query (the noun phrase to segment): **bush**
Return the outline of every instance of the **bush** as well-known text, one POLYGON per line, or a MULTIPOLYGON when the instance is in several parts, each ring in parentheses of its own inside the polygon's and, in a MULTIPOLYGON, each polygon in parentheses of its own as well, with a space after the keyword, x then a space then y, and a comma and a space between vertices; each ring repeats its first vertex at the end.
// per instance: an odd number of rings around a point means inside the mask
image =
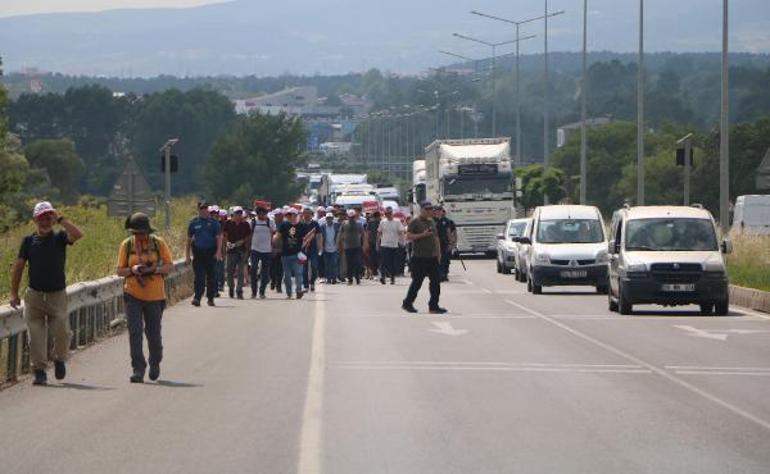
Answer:
POLYGON ((734 252, 727 258, 729 276, 732 284, 744 287, 757 289, 770 292, 770 236, 759 236, 734 234, 732 238, 734 245, 734 252))

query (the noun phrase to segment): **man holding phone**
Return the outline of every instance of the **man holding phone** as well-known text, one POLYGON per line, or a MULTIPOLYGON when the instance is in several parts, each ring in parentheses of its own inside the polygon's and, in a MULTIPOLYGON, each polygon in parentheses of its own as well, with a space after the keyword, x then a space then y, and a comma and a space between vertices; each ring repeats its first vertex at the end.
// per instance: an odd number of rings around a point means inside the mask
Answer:
POLYGON ((430 314, 445 314, 447 310, 439 306, 440 288, 439 262, 440 254, 440 244, 436 230, 436 223, 432 218, 433 204, 427 201, 421 204, 420 215, 411 221, 407 229, 406 240, 412 243, 412 257, 410 266, 412 281, 406 296, 402 304, 402 309, 410 313, 417 313, 414 302, 425 278, 429 277, 429 289, 430 293, 429 310, 430 314))

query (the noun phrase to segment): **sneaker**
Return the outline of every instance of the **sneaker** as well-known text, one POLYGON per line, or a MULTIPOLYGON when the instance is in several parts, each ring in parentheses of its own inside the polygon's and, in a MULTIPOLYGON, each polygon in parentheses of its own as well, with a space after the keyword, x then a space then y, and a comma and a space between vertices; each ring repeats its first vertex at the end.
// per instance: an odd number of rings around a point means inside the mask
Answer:
POLYGON ((390 283, 391 285, 395 285, 395 278, 391 278, 391 282, 390 283))
POLYGON ((209 298, 207 302, 208 306, 212 307, 216 306, 213 298, 209 298))
POLYGON ((35 371, 34 369, 34 376, 33 385, 37 385, 42 386, 47 385, 47 375, 45 370, 40 369, 36 369, 35 371))
POLYGON ((361 280, 362 279, 358 278, 356 280, 356 285, 360 285, 361 284, 361 280))
POLYGON ((296 295, 296 299, 302 299, 302 298, 304 294, 304 292, 298 291, 296 295))
POLYGON ((228 294, 229 292, 229 298, 233 299, 235 295, 234 289, 229 289, 228 294))
POLYGON ((277 287, 276 290, 276 292, 280 294, 282 293, 282 289, 281 287, 277 287))
POLYGON ((259 299, 266 299, 266 296, 264 292, 261 292, 259 295, 259 299))
POLYGON ((352 280, 348 280, 348 286, 352 286, 353 285, 353 281, 352 280))
POLYGON ((311 292, 315 292, 315 285, 313 284, 310 285, 310 290, 311 292))
POLYGON ((133 374, 130 377, 130 383, 143 383, 144 376, 144 372, 139 370, 134 370, 133 374))
POLYGON ((160 366, 158 365, 150 365, 149 372, 149 379, 153 381, 155 381, 159 378, 160 374, 160 366))
POLYGON ((192 305, 198 307, 200 307, 201 303, 199 299, 193 299, 192 301, 192 305))
POLYGON ((292 294, 291 293, 287 293, 286 295, 286 299, 290 299, 292 298, 292 294))
POLYGON ((448 310, 444 308, 438 307, 433 308, 429 309, 429 313, 432 314, 444 314, 448 312, 448 310))
POLYGON ((251 295, 251 299, 255 299, 257 298, 257 294, 256 293, 252 293, 251 295))
POLYGON ((54 360, 55 373, 55 377, 57 380, 61 380, 65 378, 66 374, 66 366, 64 361, 62 361, 56 360, 55 362, 54 360))
POLYGON ((380 280, 381 284, 384 285, 386 284, 386 280, 385 277, 381 277, 380 280))
POLYGON ((242 300, 244 299, 243 294, 238 294, 237 297, 238 300, 242 300))
POLYGON ((402 305, 402 309, 409 313, 416 313, 418 312, 416 308, 412 305, 414 304, 409 304, 405 302, 403 302, 402 305))

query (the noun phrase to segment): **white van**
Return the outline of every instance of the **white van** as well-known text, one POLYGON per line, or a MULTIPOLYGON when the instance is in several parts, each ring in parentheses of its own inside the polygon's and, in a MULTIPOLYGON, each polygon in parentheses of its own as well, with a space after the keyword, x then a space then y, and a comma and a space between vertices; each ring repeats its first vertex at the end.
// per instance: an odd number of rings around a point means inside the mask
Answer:
POLYGON ((513 240, 529 246, 526 257, 527 289, 534 294, 541 294, 543 286, 574 285, 595 286, 598 293, 605 293, 607 289, 608 254, 607 249, 607 238, 601 213, 595 206, 570 205, 556 205, 537 207, 532 216, 533 221, 528 235, 513 240))
POLYGON ((616 212, 613 219, 608 249, 610 254, 609 275, 609 309, 624 314, 632 314, 634 304, 656 304, 670 306, 699 304, 702 314, 728 315, 729 306, 729 283, 723 255, 731 251, 733 245, 728 241, 718 242, 716 225, 710 212, 699 207, 667 206, 630 207, 616 212))
POLYGON ((744 195, 737 197, 734 210, 732 230, 735 232, 766 235, 770 235, 770 195, 744 195))

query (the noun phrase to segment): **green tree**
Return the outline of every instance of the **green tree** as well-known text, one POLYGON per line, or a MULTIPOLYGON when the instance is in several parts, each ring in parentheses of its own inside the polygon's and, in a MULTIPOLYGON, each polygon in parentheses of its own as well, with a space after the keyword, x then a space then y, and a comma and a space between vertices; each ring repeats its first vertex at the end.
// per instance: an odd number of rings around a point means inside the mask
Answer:
POLYGON ((547 170, 541 165, 530 165, 526 167, 520 168, 516 171, 517 177, 521 178, 522 182, 522 196, 520 200, 521 205, 526 209, 531 209, 544 203, 544 196, 548 196, 549 202, 554 203, 560 202, 566 195, 564 188, 565 176, 563 170, 557 168, 551 167, 547 170))
POLYGON ((23 194, 29 171, 29 165, 23 153, 20 141, 12 135, 6 133, 0 137, 0 232, 4 232, 20 219, 25 205, 23 194))
POLYGON ((256 114, 238 120, 232 130, 223 134, 216 140, 205 168, 205 177, 206 187, 211 198, 249 204, 253 199, 264 198, 280 204, 292 201, 298 196, 301 190, 295 179, 295 169, 302 164, 302 151, 306 142, 306 133, 299 120, 285 115, 269 116, 256 114))
POLYGON ((51 140, 37 140, 25 146, 25 153, 27 160, 31 167, 45 170, 53 186, 57 188, 63 200, 70 203, 75 202, 78 196, 77 183, 84 170, 83 162, 76 152, 74 143, 68 139, 55 139, 51 140))

